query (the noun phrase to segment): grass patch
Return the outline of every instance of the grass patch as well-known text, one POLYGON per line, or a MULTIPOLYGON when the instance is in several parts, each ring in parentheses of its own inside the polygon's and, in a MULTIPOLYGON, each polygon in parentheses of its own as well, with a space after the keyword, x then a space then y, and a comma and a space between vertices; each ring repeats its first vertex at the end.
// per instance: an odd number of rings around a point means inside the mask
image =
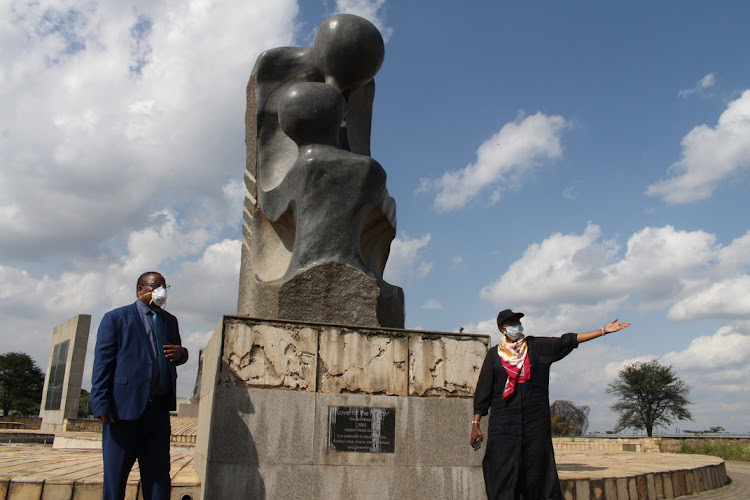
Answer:
POLYGON ((750 461, 750 444, 747 440, 719 439, 693 439, 685 440, 678 452, 688 454, 700 454, 720 457, 725 460, 738 461, 750 461))

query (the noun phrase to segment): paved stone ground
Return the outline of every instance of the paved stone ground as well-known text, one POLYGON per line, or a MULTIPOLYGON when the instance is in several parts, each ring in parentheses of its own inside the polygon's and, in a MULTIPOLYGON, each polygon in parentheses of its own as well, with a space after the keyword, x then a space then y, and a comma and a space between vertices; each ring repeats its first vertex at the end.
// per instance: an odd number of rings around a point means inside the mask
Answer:
MULTIPOLYGON (((43 484, 46 498, 51 489, 55 489, 55 498, 72 498, 86 500, 101 497, 101 450, 57 449, 40 445, 1 445, 0 450, 0 484, 0 494, 5 488, 9 498, 40 498, 43 484)), ((605 484, 613 478, 628 478, 619 480, 627 491, 606 498, 657 498, 638 491, 636 476, 642 478, 643 488, 647 486, 646 478, 668 471, 690 470, 719 467, 723 461, 719 458, 699 455, 640 453, 630 452, 557 451, 556 455, 560 477, 563 482, 574 482, 573 488, 583 490, 574 492, 572 498, 602 498, 603 491, 594 494, 596 483, 605 484)), ((193 466, 193 448, 185 445, 184 452, 172 452, 173 498, 182 498, 182 493, 196 498, 201 486, 193 466)), ((750 463, 730 462, 727 469, 733 481, 729 486, 703 494, 681 497, 705 500, 750 499, 750 463)), ((129 478, 129 498, 134 499, 138 486, 139 472, 136 464, 129 478)), ((3 493, 0 498, 7 498, 3 493)))
POLYGON ((712 500, 727 500, 750 499, 750 462, 738 462, 729 461, 725 462, 727 474, 732 480, 731 484, 722 488, 711 491, 693 495, 681 497, 681 499, 712 500))
MULTIPOLYGON (((44 485, 45 494, 44 498, 74 498, 78 500, 101 498, 102 468, 101 450, 65 449, 53 449, 49 446, 37 445, 11 445, 0 445, 0 498, 21 499, 41 499, 42 485, 44 485)), ((171 470, 173 490, 173 498, 181 498, 185 493, 196 499, 200 488, 200 482, 193 466, 193 447, 185 447, 185 452, 179 453, 171 452, 171 470)), ((134 500, 137 493, 140 474, 137 461, 128 478, 128 493, 125 497, 134 500)))

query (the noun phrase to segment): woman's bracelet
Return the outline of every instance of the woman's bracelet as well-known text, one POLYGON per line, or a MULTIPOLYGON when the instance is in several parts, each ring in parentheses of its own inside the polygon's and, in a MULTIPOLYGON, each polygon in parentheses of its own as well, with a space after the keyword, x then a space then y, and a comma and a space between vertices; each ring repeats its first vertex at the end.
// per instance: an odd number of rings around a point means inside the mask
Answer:
POLYGON ((472 421, 472 424, 478 424, 481 422, 477 420, 478 421, 472 421))
POLYGON ((605 328, 603 326, 601 329, 602 333, 602 337, 603 336, 607 334, 607 332, 605 332, 605 328))

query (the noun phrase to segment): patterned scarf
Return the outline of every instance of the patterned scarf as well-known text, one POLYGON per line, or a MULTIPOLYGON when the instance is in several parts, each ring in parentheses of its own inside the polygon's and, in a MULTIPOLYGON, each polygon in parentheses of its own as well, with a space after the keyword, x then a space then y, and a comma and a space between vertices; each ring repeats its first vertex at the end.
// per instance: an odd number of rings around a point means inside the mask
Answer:
POLYGON ((503 393, 502 400, 505 401, 513 395, 517 383, 524 383, 530 379, 530 365, 526 340, 523 336, 515 342, 508 342, 504 334, 498 344, 498 352, 501 362, 507 373, 507 379, 503 393))

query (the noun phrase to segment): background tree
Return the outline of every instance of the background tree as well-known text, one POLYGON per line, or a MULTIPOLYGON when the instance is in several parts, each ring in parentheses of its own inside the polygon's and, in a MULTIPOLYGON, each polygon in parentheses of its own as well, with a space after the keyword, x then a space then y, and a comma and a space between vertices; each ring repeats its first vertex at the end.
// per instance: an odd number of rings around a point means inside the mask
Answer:
POLYGON ((19 352, 11 352, 0 355, 0 407, 5 415, 15 414, 21 416, 38 415, 44 384, 44 374, 29 355, 19 352))
POLYGON ((692 416, 687 407, 691 402, 687 399, 690 389, 674 372, 671 366, 661 365, 656 359, 646 363, 638 362, 624 366, 614 381, 608 385, 606 392, 615 395, 619 400, 610 408, 621 415, 615 431, 619 431, 627 428, 644 429, 650 438, 654 427, 671 424, 674 420, 692 420, 692 416))
POLYGON ((90 400, 90 394, 86 389, 81 389, 77 414, 77 418, 89 418, 92 412, 90 400))
POLYGON ((585 433, 589 426, 588 417, 590 410, 589 406, 576 406, 571 401, 563 400, 557 400, 550 405, 550 409, 552 429, 553 436, 580 436, 585 433))

